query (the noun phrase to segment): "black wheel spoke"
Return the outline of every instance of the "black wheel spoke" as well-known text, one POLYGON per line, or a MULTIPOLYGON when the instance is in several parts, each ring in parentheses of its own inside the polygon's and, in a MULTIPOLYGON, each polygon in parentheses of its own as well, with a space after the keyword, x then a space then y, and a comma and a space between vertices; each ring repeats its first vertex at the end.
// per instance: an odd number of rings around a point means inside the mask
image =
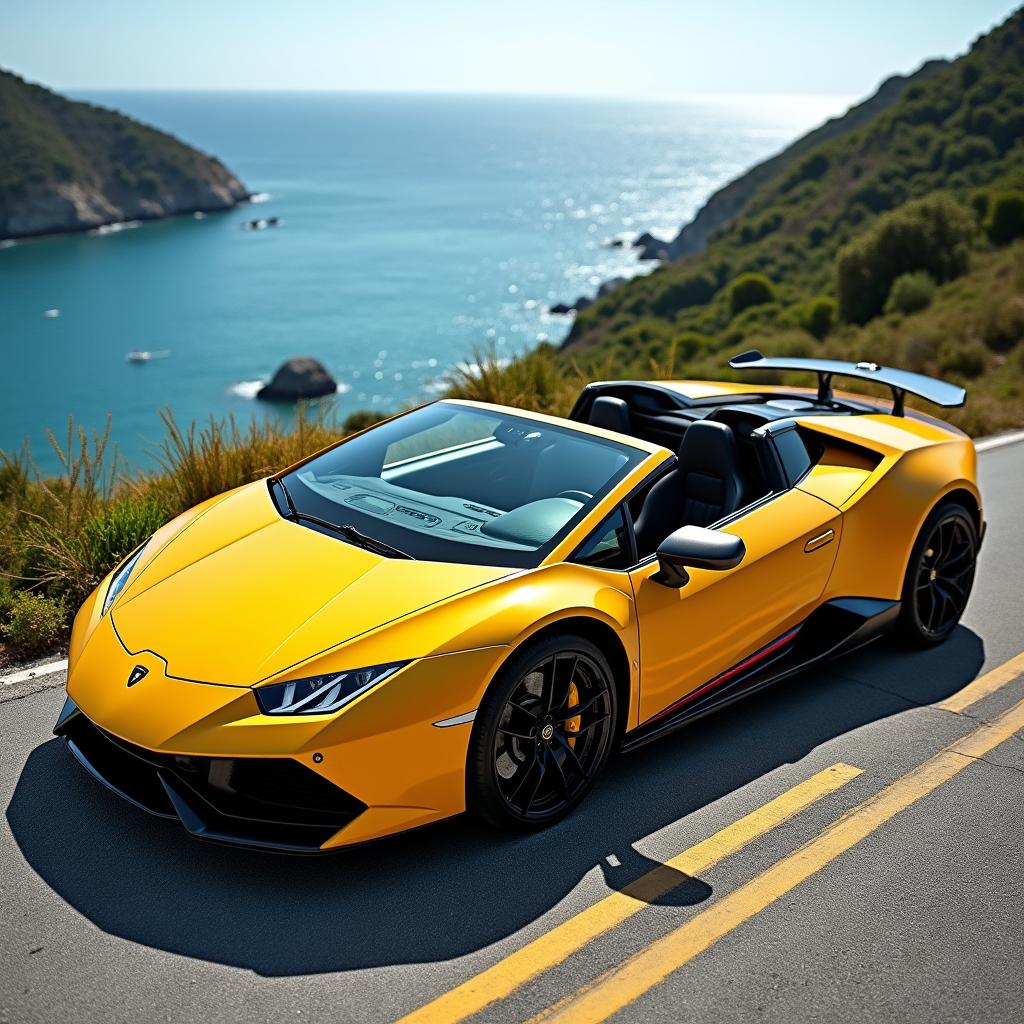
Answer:
POLYGON ((553 776, 564 800, 570 800, 570 791, 568 782, 562 764, 555 753, 551 752, 549 756, 550 762, 554 767, 553 776))
POLYGON ((574 655, 557 655, 551 660, 549 671, 545 673, 545 688, 543 694, 543 702, 547 712, 551 714, 567 705, 570 698, 571 686, 577 671, 578 657, 574 655))
POLYGON ((499 726, 497 730, 502 735, 525 742, 536 743, 536 736, 517 732, 502 726, 499 726))
POLYGON ((953 577, 939 577, 942 586, 955 592, 955 596, 957 601, 965 600, 967 592, 967 587, 965 583, 961 582, 965 574, 953 577))
POLYGON ((972 552, 968 545, 962 549, 955 551, 939 565, 940 571, 946 571, 962 563, 973 563, 972 552))
POLYGON ((566 720, 578 717, 588 713, 595 705, 604 699, 604 693, 598 693, 584 702, 571 707, 567 705, 559 709, 558 715, 561 719, 566 720))
POLYGON ((933 632, 935 628, 935 622, 939 605, 937 595, 933 587, 929 587, 928 593, 930 604, 926 626, 929 631, 933 632))
POLYGON ((969 574, 973 574, 974 568, 973 563, 966 565, 963 569, 953 573, 944 573, 943 578, 947 580, 956 580, 961 579, 969 574))
POLYGON ((955 607, 946 592, 939 590, 941 614, 939 620, 939 629, 944 628, 955 614, 955 607))
POLYGON ((524 706, 513 701, 509 701, 507 705, 510 712, 510 716, 515 715, 521 716, 524 730, 527 730, 535 726, 540 717, 539 710, 535 712, 524 706))
POLYGON ((946 560, 953 541, 953 531, 948 528, 950 524, 943 524, 939 530, 937 553, 934 559, 935 563, 940 563, 946 560))
POLYGON ((539 773, 535 783, 530 792, 530 796, 525 802, 524 808, 527 812, 535 801, 543 783, 548 773, 548 766, 550 759, 549 749, 543 748, 537 762, 539 769, 539 773))
POLYGON ((557 683, 558 656, 555 656, 544 663, 541 667, 542 685, 540 697, 540 705, 541 715, 550 713, 555 704, 555 698, 557 683))
POLYGON ((568 739, 573 739, 581 737, 594 727, 603 723, 609 719, 609 715, 603 713, 601 716, 581 725, 578 729, 568 734, 568 739))
POLYGON ((564 760, 571 762, 574 769, 579 775, 581 779, 585 779, 587 774, 576 754, 574 750, 564 736, 559 735, 556 740, 558 747, 564 752, 564 760))
POLYGON ((545 773, 543 761, 546 757, 546 750, 537 753, 532 762, 521 771, 521 777, 509 797, 509 802, 514 805, 520 804, 519 798, 521 794, 530 794, 521 804, 523 811, 528 810, 529 806, 536 794, 545 773))

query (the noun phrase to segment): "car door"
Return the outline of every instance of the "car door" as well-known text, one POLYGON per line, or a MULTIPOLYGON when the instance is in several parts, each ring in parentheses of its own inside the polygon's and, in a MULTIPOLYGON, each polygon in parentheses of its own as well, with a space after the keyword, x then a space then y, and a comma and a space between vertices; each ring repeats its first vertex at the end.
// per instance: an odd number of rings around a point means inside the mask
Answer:
POLYGON ((763 500, 722 525, 721 530, 742 537, 747 551, 738 567, 725 571, 691 569, 689 583, 677 590, 654 581, 658 562, 652 558, 631 571, 640 638, 640 724, 790 630, 811 612, 824 590, 835 559, 841 528, 841 514, 833 505, 800 490, 788 489, 763 500))

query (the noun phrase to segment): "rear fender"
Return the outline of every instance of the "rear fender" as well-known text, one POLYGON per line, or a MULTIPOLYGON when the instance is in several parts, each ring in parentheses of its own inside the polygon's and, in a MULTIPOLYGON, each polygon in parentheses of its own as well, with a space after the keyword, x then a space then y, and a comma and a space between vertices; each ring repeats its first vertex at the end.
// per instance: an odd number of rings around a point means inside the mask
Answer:
POLYGON ((935 507, 954 491, 964 491, 972 497, 980 512, 981 498, 976 482, 976 454, 972 442, 965 440, 923 447, 903 453, 893 464, 886 460, 879 468, 879 478, 870 485, 857 491, 842 508, 844 514, 843 537, 824 599, 853 595, 896 600, 900 597, 907 564, 915 541, 926 518, 935 507))

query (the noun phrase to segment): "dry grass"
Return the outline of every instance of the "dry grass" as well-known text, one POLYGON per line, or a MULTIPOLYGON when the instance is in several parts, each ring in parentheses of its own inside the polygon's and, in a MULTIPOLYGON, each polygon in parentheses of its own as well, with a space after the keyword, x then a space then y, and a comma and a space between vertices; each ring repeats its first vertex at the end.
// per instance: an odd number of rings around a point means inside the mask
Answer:
POLYGON ((0 637, 7 636, 8 654, 16 649, 20 657, 42 652, 53 645, 52 630, 39 630, 38 650, 34 651, 24 622, 51 620, 57 608, 63 621, 113 567, 168 519, 212 496, 264 477, 338 440, 345 430, 337 425, 330 404, 299 409, 295 423, 287 428, 274 420, 243 427, 231 418, 181 428, 168 409, 161 413, 166 437, 152 454, 157 470, 148 473, 130 469, 110 442, 109 420, 101 432, 90 433, 70 419, 64 437, 48 436, 61 470, 55 475, 42 474, 27 445, 18 453, 0 453, 0 584, 8 598, 0 602, 0 637), (34 599, 27 604, 17 596, 27 591, 34 599), (17 628, 17 641, 6 630, 17 628))

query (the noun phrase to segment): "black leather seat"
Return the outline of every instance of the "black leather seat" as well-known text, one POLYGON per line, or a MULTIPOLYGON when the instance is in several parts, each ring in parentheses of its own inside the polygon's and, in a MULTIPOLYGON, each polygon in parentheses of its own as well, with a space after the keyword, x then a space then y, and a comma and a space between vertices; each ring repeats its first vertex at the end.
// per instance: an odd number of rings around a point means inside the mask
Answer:
POLYGON ((708 526, 742 507, 744 491, 735 436, 727 425, 713 421, 703 420, 692 423, 687 429, 679 446, 677 467, 655 485, 648 495, 635 525, 638 543, 642 554, 650 553, 670 533, 684 525, 708 526))
POLYGON ((601 396, 594 400, 589 415, 589 423, 602 428, 628 434, 632 431, 628 404, 620 398, 608 396, 601 396))

